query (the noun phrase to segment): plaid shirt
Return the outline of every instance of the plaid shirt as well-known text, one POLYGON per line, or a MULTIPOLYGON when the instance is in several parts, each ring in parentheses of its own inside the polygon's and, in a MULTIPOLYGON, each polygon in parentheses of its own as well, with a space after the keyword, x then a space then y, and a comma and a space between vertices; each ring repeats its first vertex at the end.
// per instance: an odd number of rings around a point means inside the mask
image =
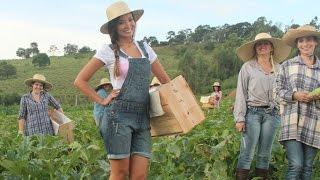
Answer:
POLYGON ((60 105, 49 93, 45 92, 41 92, 40 97, 40 101, 39 103, 35 101, 32 97, 31 93, 28 93, 22 96, 20 103, 19 119, 24 119, 25 121, 25 125, 24 134, 27 136, 37 134, 46 134, 53 135, 53 128, 48 113, 48 104, 52 105, 55 109, 60 109, 61 107, 60 105))
POLYGON ((279 141, 283 141, 287 140, 294 139, 310 146, 320 149, 320 101, 318 100, 307 103, 301 102, 296 101, 292 99, 293 93, 299 91, 308 91, 310 92, 316 88, 320 87, 320 61, 317 57, 316 63, 309 67, 305 64, 300 56, 297 56, 293 58, 286 61, 281 65, 280 70, 277 76, 276 80, 275 93, 280 102, 281 126, 279 141))

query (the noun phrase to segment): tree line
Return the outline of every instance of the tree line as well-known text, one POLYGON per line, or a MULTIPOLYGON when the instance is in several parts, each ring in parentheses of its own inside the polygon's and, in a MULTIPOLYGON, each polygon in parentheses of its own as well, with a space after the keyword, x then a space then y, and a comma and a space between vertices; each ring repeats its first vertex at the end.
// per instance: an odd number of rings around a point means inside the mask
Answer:
MULTIPOLYGON (((184 76, 195 93, 207 93, 213 90, 211 86, 215 80, 222 82, 223 88, 236 88, 236 83, 237 75, 243 63, 236 55, 236 49, 243 43, 254 39, 257 34, 261 32, 267 32, 274 37, 281 38, 286 31, 290 28, 296 28, 301 25, 296 24, 286 25, 283 32, 280 24, 269 21, 264 17, 258 17, 253 23, 243 22, 231 25, 227 24, 220 26, 212 27, 208 25, 201 25, 194 29, 194 31, 189 29, 181 30, 177 32, 171 31, 167 32, 167 45, 172 46, 177 46, 176 57, 179 61, 178 69, 180 74, 184 75, 184 76)), ((318 31, 320 30, 320 24, 317 16, 311 20, 309 24, 315 26, 318 31)), ((149 44, 156 46, 162 46, 156 39, 146 37, 145 40, 153 40, 149 44)), ((293 49, 288 59, 296 55, 297 53, 295 49, 293 49)), ((319 47, 316 52, 316 56, 320 57, 319 47)))

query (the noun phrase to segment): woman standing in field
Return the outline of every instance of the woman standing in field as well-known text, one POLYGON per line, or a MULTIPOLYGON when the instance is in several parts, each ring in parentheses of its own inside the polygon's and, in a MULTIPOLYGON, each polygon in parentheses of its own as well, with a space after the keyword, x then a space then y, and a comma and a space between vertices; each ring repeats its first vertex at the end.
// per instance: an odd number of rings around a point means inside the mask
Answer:
POLYGON ((290 29, 283 35, 283 41, 292 47, 298 48, 298 55, 291 59, 287 60, 281 65, 279 73, 276 79, 276 94, 280 100, 281 128, 279 141, 284 145, 289 166, 286 175, 286 179, 291 180, 302 179, 307 180, 312 179, 312 166, 317 152, 320 147, 320 95, 309 95, 309 93, 315 89, 320 87, 320 60, 314 54, 319 42, 320 32, 316 31, 315 27, 309 25, 305 25, 296 29, 290 29))
MULTIPOLYGON (((108 97, 108 92, 111 88, 112 90, 112 86, 108 78, 103 78, 100 80, 100 84, 95 88, 95 90, 100 97, 103 98, 103 99, 108 97)), ((106 107, 96 102, 94 102, 94 108, 93 112, 95 121, 97 126, 99 126, 101 120, 103 116, 105 110, 104 107, 106 107)))
POLYGON ((136 28, 136 23, 142 15, 144 11, 140 10, 131 11, 125 2, 120 1, 110 5, 107 9, 108 22, 103 25, 100 30, 103 34, 109 34, 111 40, 111 44, 104 45, 83 68, 75 80, 75 86, 79 88, 83 93, 94 101, 106 107, 103 117, 99 126, 108 155, 111 167, 110 179, 127 179, 146 179, 149 159, 151 156, 151 145, 150 122, 148 110, 149 108, 149 83, 151 72, 157 77, 162 84, 170 82, 170 79, 164 70, 152 48, 146 42, 138 42, 134 40, 134 35, 136 28), (88 86, 88 82, 95 72, 103 66, 107 68, 110 74, 111 83, 114 89, 107 98, 103 99, 92 89, 88 86))
POLYGON ((268 175, 269 164, 273 142, 280 119, 276 108, 276 104, 273 99, 273 86, 275 78, 275 70, 278 69, 278 64, 273 62, 279 62, 284 59, 289 55, 291 48, 284 43, 279 39, 271 37, 268 33, 259 33, 255 38, 255 40, 245 43, 237 49, 237 55, 245 62, 242 67, 239 73, 237 87, 236 97, 234 109, 234 115, 236 123, 236 129, 240 132, 242 132, 241 144, 236 173, 236 179, 241 180, 247 180, 252 160, 254 156, 255 150, 257 146, 256 176, 266 179, 268 175))
POLYGON ((218 82, 214 82, 213 86, 212 84, 213 92, 210 96, 211 103, 215 108, 219 108, 220 106, 220 102, 222 97, 222 93, 220 83, 218 82))
POLYGON ((53 128, 48 112, 49 104, 53 106, 57 110, 63 113, 60 104, 47 92, 52 88, 52 84, 49 83, 43 75, 39 74, 35 74, 32 78, 25 80, 26 85, 32 88, 31 92, 22 96, 20 103, 19 120, 19 134, 23 134, 27 136, 38 134, 49 135, 54 135, 53 128))

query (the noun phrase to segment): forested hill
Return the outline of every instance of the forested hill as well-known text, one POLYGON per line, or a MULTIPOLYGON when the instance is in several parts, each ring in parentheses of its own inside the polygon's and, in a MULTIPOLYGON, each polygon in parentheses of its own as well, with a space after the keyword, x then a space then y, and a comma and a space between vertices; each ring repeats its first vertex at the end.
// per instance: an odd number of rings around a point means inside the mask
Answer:
MULTIPOLYGON (((282 25, 268 21, 262 16, 252 23, 247 22, 243 22, 231 25, 227 24, 220 26, 212 27, 208 25, 201 25, 193 30, 189 29, 181 30, 177 32, 171 31, 167 33, 167 41, 163 41, 159 42, 155 36, 143 38, 153 47, 166 70, 172 78, 180 74, 184 75, 196 94, 204 94, 210 92, 212 83, 217 80, 222 82, 222 88, 227 89, 235 88, 236 84, 236 76, 242 64, 236 55, 235 49, 248 40, 252 40, 257 33, 264 32, 269 32, 272 36, 281 38, 285 30, 291 27, 298 27, 298 24, 286 25, 282 25)), ((76 45, 69 44, 64 48, 65 56, 58 57, 54 56, 50 56, 50 62, 41 64, 41 60, 35 58, 38 54, 36 43, 31 43, 31 47, 26 49, 20 47, 17 51, 17 55, 23 57, 23 59, 6 61, 0 61, 0 95, 5 95, 14 93, 20 95, 25 93, 29 90, 24 84, 24 80, 31 77, 36 73, 40 73, 45 75, 48 81, 52 83, 54 87, 51 93, 55 95, 75 95, 80 93, 73 85, 73 81, 80 70, 88 61, 94 52, 89 47, 84 47, 78 50, 76 45), (10 74, 8 65, 15 71, 10 74)), ((91 85, 93 86, 97 84, 99 79, 108 75, 103 68, 92 78, 91 85)), ((317 16, 309 22, 319 30, 320 26, 317 16)), ((49 52, 53 52, 55 47, 53 45, 49 52)), ((294 50, 291 55, 295 54, 294 50)))

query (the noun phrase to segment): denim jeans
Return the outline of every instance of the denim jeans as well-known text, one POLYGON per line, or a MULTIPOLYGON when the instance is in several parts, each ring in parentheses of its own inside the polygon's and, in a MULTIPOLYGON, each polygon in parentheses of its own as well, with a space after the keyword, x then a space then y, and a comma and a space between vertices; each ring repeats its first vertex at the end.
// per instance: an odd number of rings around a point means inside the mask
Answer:
POLYGON ((254 107, 248 106, 245 123, 245 132, 242 133, 240 152, 238 160, 237 168, 242 169, 250 169, 251 163, 253 159, 256 147, 257 147, 257 157, 256 168, 265 169, 269 169, 269 163, 271 154, 272 146, 278 127, 280 123, 280 118, 277 113, 278 111, 274 109, 272 110, 266 108, 258 107, 254 107))
POLYGON ((307 180, 311 180, 312 176, 312 170, 313 162, 317 153, 317 149, 307 145, 295 140, 287 140, 289 141, 284 141, 284 145, 286 150, 286 155, 288 162, 288 168, 287 172, 286 177, 287 180, 296 180, 300 179, 307 180))

